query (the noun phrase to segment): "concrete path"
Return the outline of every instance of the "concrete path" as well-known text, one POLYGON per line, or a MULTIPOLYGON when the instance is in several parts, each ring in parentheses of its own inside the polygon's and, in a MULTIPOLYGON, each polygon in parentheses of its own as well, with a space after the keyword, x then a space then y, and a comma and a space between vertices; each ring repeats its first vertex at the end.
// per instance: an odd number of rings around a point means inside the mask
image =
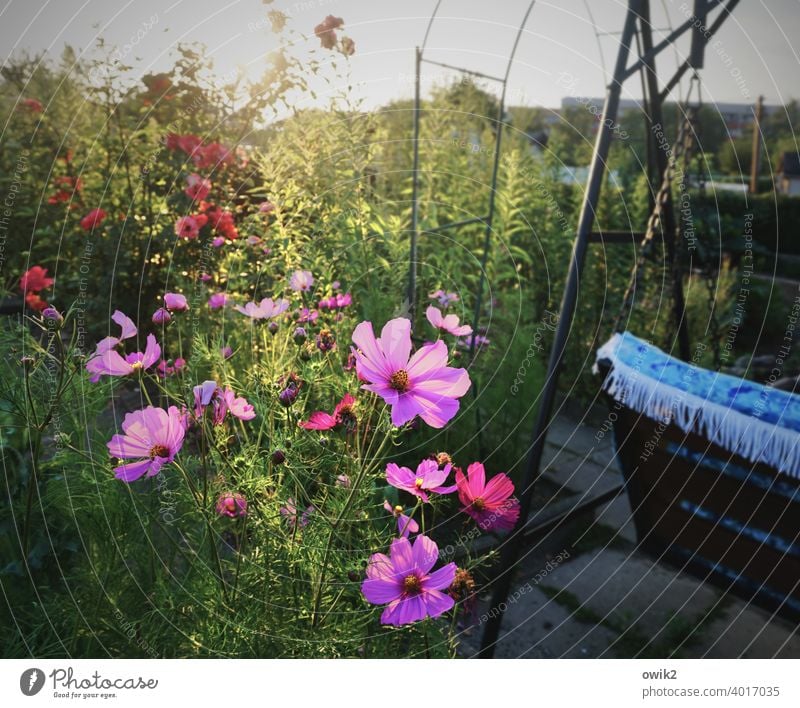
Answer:
MULTIPOLYGON (((624 494, 597 511, 594 517, 552 534, 522 559, 516 572, 512 600, 503 608, 503 627, 496 651, 497 658, 578 658, 587 657, 648 658, 800 658, 800 628, 668 565, 654 561, 636 548, 636 539, 627 498, 624 494)), ((547 445, 544 476, 577 496, 622 480, 615 461, 609 433, 599 436, 600 427, 560 417, 553 422, 547 445)), ((461 634, 461 655, 473 657, 479 646, 482 624, 491 610, 489 598, 482 598, 478 605, 476 623, 461 634)))

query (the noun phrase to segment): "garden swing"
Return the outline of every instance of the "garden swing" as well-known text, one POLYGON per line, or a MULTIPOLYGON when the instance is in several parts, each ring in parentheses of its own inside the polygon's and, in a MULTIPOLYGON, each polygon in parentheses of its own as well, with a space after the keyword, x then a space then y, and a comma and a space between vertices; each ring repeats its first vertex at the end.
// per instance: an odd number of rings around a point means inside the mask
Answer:
MULTIPOLYGON (((645 234, 592 231, 624 82, 637 73, 641 73, 648 136, 663 135, 662 103, 688 70, 702 70, 706 45, 736 6, 739 0, 694 0, 691 16, 655 45, 648 0, 629 0, 612 77, 609 82, 581 209, 556 330, 522 486, 520 521, 503 547, 491 604, 496 607, 508 598, 515 566, 529 535, 532 490, 538 478, 557 387, 578 298, 580 278, 590 243, 642 243, 613 337, 597 351, 597 371, 603 375, 602 388, 610 403, 618 459, 623 470, 639 541, 644 550, 787 615, 800 618, 800 435, 800 397, 729 376, 699 369, 691 362, 676 241, 683 235, 673 213, 671 185, 677 159, 689 159, 695 135, 688 106, 672 153, 665 139, 648 145, 648 177, 659 180, 645 234), (667 263, 672 270, 672 293, 678 360, 624 330, 622 316, 630 308, 645 259, 657 234, 663 235, 667 263), (656 56, 687 32, 691 35, 691 51, 662 89, 659 85, 655 64, 656 56), (629 65, 629 55, 635 46, 639 56, 629 65)), ((503 614, 495 613, 485 625, 479 657, 491 658, 498 639, 503 614)), ((590 503, 607 501, 605 495, 590 503)))
MULTIPOLYGON (((695 134, 692 122, 693 109, 688 107, 670 160, 615 326, 615 334, 597 352, 596 371, 602 375, 602 387, 609 404, 617 458, 622 469, 640 547, 652 555, 797 620, 800 616, 800 396, 709 370, 675 358, 625 330, 624 316, 631 309, 656 226, 670 205, 671 182, 679 156, 688 168, 695 134)), ((671 271, 680 288, 681 274, 677 258, 671 271)), ((674 235, 682 243, 682 219, 674 235)))

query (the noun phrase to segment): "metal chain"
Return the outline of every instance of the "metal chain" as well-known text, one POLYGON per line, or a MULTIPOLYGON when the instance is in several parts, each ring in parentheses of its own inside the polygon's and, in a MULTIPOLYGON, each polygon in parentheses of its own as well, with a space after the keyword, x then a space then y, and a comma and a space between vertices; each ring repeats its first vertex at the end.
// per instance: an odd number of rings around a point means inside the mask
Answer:
MULTIPOLYGON (((670 200, 672 189, 672 182, 679 159, 685 172, 687 162, 686 155, 691 156, 694 135, 693 126, 693 109, 688 106, 684 112, 684 120, 679 127, 673 149, 670 153, 667 165, 663 175, 661 184, 656 195, 654 207, 648 219, 644 235, 640 245, 640 252, 633 270, 618 314, 614 322, 614 331, 621 332, 625 329, 624 317, 630 311, 643 269, 652 250, 654 237, 659 229, 663 234, 663 212, 670 200)), ((660 149, 665 149, 665 146, 656 146, 660 149)), ((678 266, 675 262, 673 269, 678 266)))

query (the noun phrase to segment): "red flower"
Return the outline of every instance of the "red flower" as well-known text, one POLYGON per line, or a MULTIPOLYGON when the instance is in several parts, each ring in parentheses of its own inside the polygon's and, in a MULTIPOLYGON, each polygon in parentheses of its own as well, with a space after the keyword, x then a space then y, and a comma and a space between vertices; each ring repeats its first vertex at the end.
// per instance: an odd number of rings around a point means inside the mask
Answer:
POLYGON ((20 288, 23 292, 27 292, 36 293, 53 285, 54 279, 47 277, 47 269, 37 265, 31 268, 22 275, 19 282, 20 288))
POLYGON ((197 147, 192 156, 193 161, 198 168, 203 169, 217 168, 218 166, 231 163, 233 161, 233 157, 230 151, 219 143, 215 142, 203 147, 197 147))
POLYGON ((28 292, 25 297, 25 301, 27 306, 31 309, 41 312, 48 307, 48 303, 44 300, 37 294, 33 292, 28 292))
POLYGON ((205 199, 210 192, 212 185, 210 180, 204 178, 196 172, 187 176, 186 181, 186 187, 183 192, 191 199, 198 201, 205 199))
POLYGON ((98 208, 91 211, 80 220, 80 225, 85 231, 90 231, 101 225, 107 216, 107 213, 102 209, 98 208))
POLYGON ((25 98, 20 101, 20 105, 32 112, 39 113, 43 113, 43 104, 39 100, 32 98, 25 98))
POLYGON ((483 531, 500 530, 511 530, 519 519, 520 510, 518 500, 513 497, 514 485, 505 473, 498 474, 486 483, 484 466, 479 461, 468 466, 467 477, 458 469, 455 476, 459 499, 464 506, 462 510, 473 518, 483 531))

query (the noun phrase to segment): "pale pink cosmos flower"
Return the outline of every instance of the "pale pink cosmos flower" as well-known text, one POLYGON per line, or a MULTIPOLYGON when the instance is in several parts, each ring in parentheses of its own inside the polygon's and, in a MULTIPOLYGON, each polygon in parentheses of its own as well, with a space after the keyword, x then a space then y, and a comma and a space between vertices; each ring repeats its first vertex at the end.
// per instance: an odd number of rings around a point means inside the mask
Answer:
POLYGON ((429 297, 438 301, 441 306, 446 307, 452 303, 457 301, 460 299, 457 293, 451 292, 446 292, 440 289, 430 293, 429 297))
POLYGON ((173 293, 166 293, 163 299, 167 310, 180 312, 189 310, 189 306, 186 298, 183 294, 173 293))
POLYGON ((454 599, 443 591, 450 587, 455 577, 456 565, 452 562, 431 573, 439 555, 438 545, 426 536, 417 536, 413 544, 406 538, 402 537, 393 540, 390 549, 390 556, 378 553, 371 555, 366 571, 367 578, 362 585, 362 593, 366 600, 372 604, 387 605, 381 616, 381 624, 403 625, 430 617, 435 618, 452 608, 455 604, 454 599))
POLYGON ((466 369, 447 367, 448 348, 442 341, 425 345, 411 356, 411 322, 404 318, 396 318, 386 323, 378 340, 374 335, 372 323, 367 321, 357 325, 352 336, 357 373, 360 379, 367 382, 362 388, 377 394, 391 407, 392 425, 401 426, 419 416, 428 424, 435 428, 441 428, 456 415, 459 407, 458 399, 468 391, 471 383, 466 369))
POLYGON ((305 292, 310 291, 314 283, 314 279, 310 271, 306 271, 296 270, 292 275, 289 283, 292 290, 300 292, 305 292))
POLYGON ((161 354, 161 350, 153 334, 148 334, 145 352, 130 353, 124 357, 113 349, 124 340, 133 337, 138 333, 136 327, 130 319, 117 309, 112 316, 112 320, 121 326, 121 337, 106 337, 97 344, 95 351, 86 364, 86 370, 91 374, 90 381, 94 383, 98 381, 102 375, 119 376, 128 375, 140 370, 146 370, 157 362, 161 354))
POLYGON ((386 470, 386 478, 388 483, 397 488, 408 492, 424 502, 429 500, 428 492, 434 492, 440 494, 449 494, 456 491, 456 486, 443 486, 452 468, 452 464, 448 463, 440 469, 436 460, 427 459, 420 462, 415 471, 405 467, 401 467, 394 463, 388 463, 386 470))
POLYGON ((245 315, 253 319, 269 319, 277 317, 288 309, 289 305, 288 301, 284 299, 274 301, 270 298, 264 298, 257 304, 254 302, 249 302, 243 306, 236 306, 236 310, 245 315))
POLYGON ((144 476, 150 477, 156 475, 164 465, 171 463, 182 446, 186 428, 185 416, 173 405, 167 410, 150 406, 142 410, 128 413, 122 423, 123 435, 115 434, 107 444, 109 455, 122 459, 132 459, 137 461, 121 464, 114 469, 116 478, 126 482, 132 482, 144 476))
POLYGON ((214 380, 208 380, 193 388, 195 404, 195 418, 201 418, 206 410, 211 410, 211 419, 214 425, 218 425, 223 422, 228 412, 235 417, 241 420, 252 420, 256 415, 253 407, 245 398, 236 396, 232 389, 227 386, 224 390, 214 380))
POLYGON ((454 314, 449 314, 444 317, 440 309, 430 305, 426 310, 426 318, 434 327, 457 337, 464 337, 472 334, 472 328, 468 325, 463 325, 459 326, 459 317, 454 314))

